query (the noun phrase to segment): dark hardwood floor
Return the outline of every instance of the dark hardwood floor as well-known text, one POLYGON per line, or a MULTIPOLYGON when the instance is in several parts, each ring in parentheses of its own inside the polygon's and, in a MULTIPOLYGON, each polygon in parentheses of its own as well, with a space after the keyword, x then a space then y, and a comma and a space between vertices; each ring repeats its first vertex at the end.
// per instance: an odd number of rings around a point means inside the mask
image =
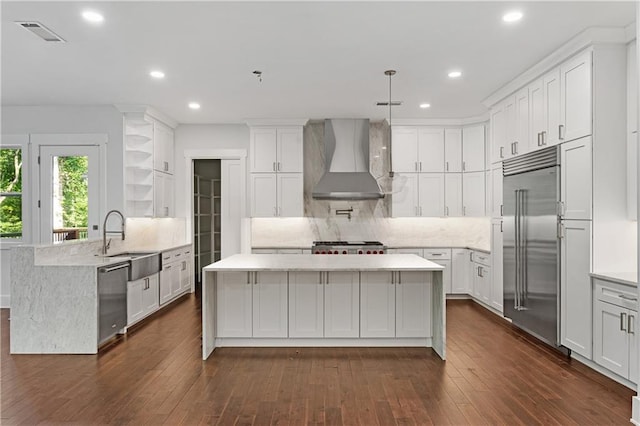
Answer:
POLYGON ((97 355, 9 355, 8 310, 3 309, 1 315, 0 424, 71 424, 186 424, 240 424, 358 424, 362 425, 425 424, 519 424, 604 425, 629 423, 633 391, 532 342, 501 319, 468 301, 448 302, 447 361, 443 362, 430 349, 410 348, 220 348, 206 361, 201 361, 200 316, 196 298, 191 296, 151 319, 128 336, 97 355))

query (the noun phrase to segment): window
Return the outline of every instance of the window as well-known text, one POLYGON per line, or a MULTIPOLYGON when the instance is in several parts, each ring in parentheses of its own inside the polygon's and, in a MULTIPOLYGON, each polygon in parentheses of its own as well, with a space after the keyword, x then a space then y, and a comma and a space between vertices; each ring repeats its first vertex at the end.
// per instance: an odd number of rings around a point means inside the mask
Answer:
POLYGON ((22 149, 18 148, 6 148, 4 147, 0 149, 0 238, 15 239, 21 239, 23 234, 22 213, 22 172, 23 168, 22 149))

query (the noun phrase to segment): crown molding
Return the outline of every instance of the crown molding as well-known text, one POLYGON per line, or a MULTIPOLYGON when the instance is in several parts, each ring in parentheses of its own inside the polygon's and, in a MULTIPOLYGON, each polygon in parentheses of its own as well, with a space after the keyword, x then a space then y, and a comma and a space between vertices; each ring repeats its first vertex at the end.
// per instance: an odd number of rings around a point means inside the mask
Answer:
POLYGON ((245 122, 249 127, 258 126, 304 126, 310 119, 246 119, 245 122))
POLYGON ((586 29, 571 39, 552 53, 507 83, 482 101, 485 106, 489 108, 532 81, 581 51, 595 44, 626 44, 628 41, 628 30, 629 26, 625 27, 591 27, 586 29))
POLYGON ((114 105, 121 113, 126 114, 145 114, 169 126, 174 129, 178 126, 178 122, 167 115, 154 108, 147 105, 126 105, 118 104, 114 105))
MULTIPOLYGON (((483 123, 489 121, 489 114, 488 112, 481 115, 464 118, 427 118, 405 119, 392 119, 392 126, 460 126, 483 123)), ((388 120, 384 120, 388 125, 388 120)))

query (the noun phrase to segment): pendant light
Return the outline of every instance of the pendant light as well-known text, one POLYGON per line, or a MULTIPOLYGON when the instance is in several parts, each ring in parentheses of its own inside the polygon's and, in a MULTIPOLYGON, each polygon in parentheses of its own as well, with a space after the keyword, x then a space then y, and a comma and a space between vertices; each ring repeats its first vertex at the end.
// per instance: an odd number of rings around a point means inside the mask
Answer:
POLYGON ((392 77, 396 74, 396 70, 387 70, 383 73, 389 77, 389 102, 377 102, 378 106, 388 106, 389 112, 388 126, 389 128, 387 152, 389 165, 389 172, 376 179, 382 191, 385 195, 401 192, 406 184, 407 177, 398 175, 393 171, 392 154, 392 106, 399 106, 403 103, 400 101, 392 101, 392 77))

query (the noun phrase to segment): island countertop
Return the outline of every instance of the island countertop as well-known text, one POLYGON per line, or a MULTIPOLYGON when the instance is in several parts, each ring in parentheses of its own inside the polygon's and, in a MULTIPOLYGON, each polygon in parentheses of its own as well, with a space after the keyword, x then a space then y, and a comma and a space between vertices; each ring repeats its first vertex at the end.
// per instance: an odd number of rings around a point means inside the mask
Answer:
POLYGON ((334 255, 336 256, 305 254, 236 254, 207 266, 202 270, 207 271, 347 271, 441 271, 445 268, 433 262, 412 254, 357 255, 334 255))

